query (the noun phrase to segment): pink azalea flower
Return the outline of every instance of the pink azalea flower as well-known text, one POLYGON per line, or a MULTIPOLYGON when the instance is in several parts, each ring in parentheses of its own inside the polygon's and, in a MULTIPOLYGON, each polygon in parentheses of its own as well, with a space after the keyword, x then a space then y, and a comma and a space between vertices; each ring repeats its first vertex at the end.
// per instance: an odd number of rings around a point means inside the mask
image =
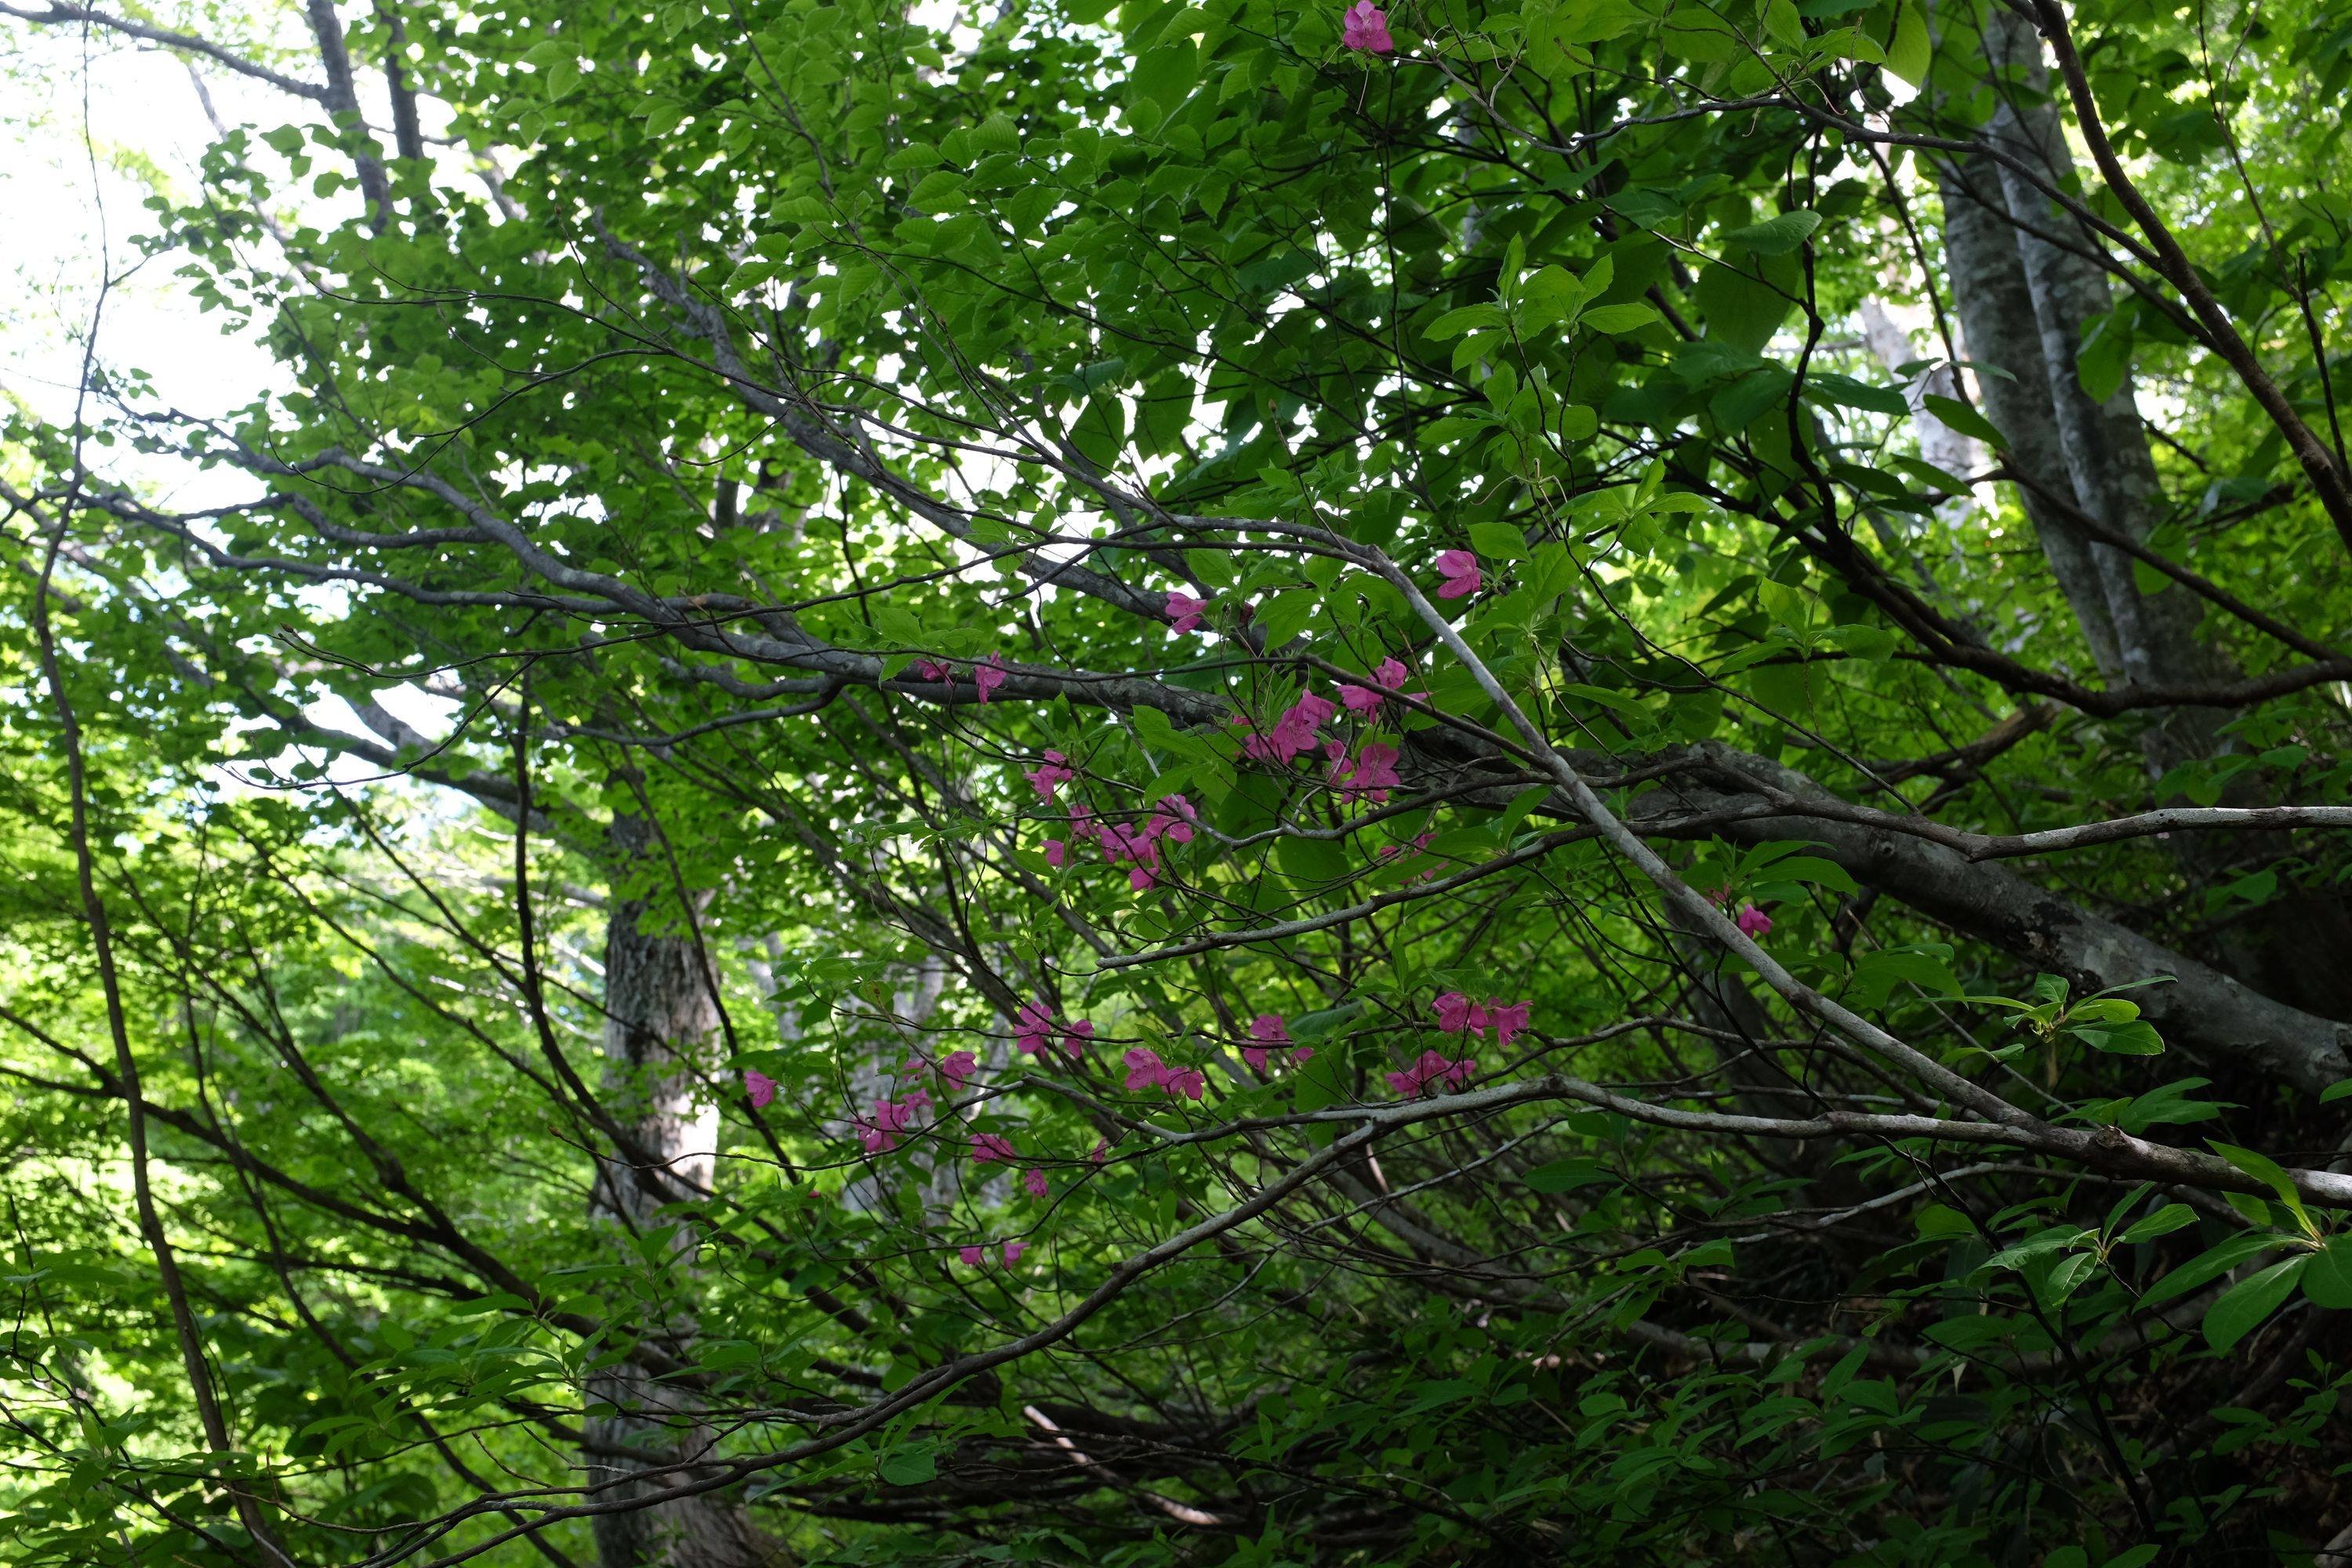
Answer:
POLYGON ((1043 1199, 1048 1195, 1049 1186, 1048 1180, 1042 1169, 1031 1168, 1024 1173, 1022 1179, 1024 1186, 1033 1197, 1043 1199))
POLYGON ((1251 759, 1287 764, 1295 756, 1316 748, 1319 726, 1339 711, 1336 702, 1307 691, 1284 713, 1272 731, 1257 731, 1253 721, 1244 718, 1234 722, 1252 726, 1253 732, 1244 742, 1244 755, 1251 759))
POLYGON ((972 1135, 971 1142, 972 1161, 978 1164, 999 1163, 1012 1164, 1017 1163, 1017 1155, 1010 1141, 999 1134, 981 1133, 972 1135))
POLYGON ((1360 0, 1345 13, 1343 19, 1343 44, 1348 48, 1368 53, 1381 54, 1393 52, 1394 45, 1387 26, 1387 15, 1368 0, 1360 0))
POLYGON ((906 1090, 903 1097, 903 1103, 909 1112, 929 1110, 930 1105, 930 1098, 927 1090, 919 1087, 906 1090))
POLYGON ((980 701, 984 704, 990 700, 990 694, 995 689, 1002 686, 1007 678, 1002 655, 992 654, 984 663, 975 664, 971 676, 978 689, 980 701))
POLYGON ((1066 765, 1067 758, 1057 751, 1048 750, 1043 753, 1044 760, 1036 769, 1026 772, 1024 775, 1034 786, 1041 801, 1051 804, 1054 800, 1058 784, 1073 780, 1077 775, 1066 765))
POLYGON ((1213 601, 1192 597, 1180 592, 1171 591, 1166 595, 1165 612, 1170 620, 1171 632, 1179 634, 1193 631, 1201 626, 1204 612, 1213 601))
POLYGON ((1064 840, 1056 839, 1046 839, 1043 846, 1045 855, 1050 867, 1057 869, 1063 868, 1066 862, 1067 847, 1064 840))
POLYGON ((1129 871, 1129 884, 1132 891, 1139 892, 1147 891, 1156 885, 1157 879, 1155 872, 1139 864, 1129 871))
POLYGON ((1459 992, 1449 992, 1437 997, 1433 1005, 1441 1031, 1451 1034, 1472 1033, 1482 1037, 1490 1019, 1486 1009, 1459 992))
POLYGON ((1108 1150, 1107 1138, 1098 1138, 1097 1143, 1088 1155, 1090 1162, 1097 1165, 1103 1164, 1107 1159, 1108 1150))
POLYGON ((1477 558, 1472 552, 1457 549, 1441 552, 1436 560, 1437 568, 1444 580, 1438 589, 1438 596, 1446 599, 1461 598, 1480 591, 1482 583, 1477 558))
POLYGON ((1003 1246, 1002 1257, 1004 1266, 1009 1268, 1016 1264, 1026 1249, 1028 1244, 1023 1241, 1013 1240, 1005 1242, 1003 1246))
MULTIPOLYGON (((1350 711, 1366 716, 1375 713, 1388 696, 1400 693, 1411 672, 1400 660, 1391 656, 1371 672, 1370 678, 1375 684, 1371 687, 1343 685, 1340 689, 1341 700, 1350 711)), ((1401 694, 1417 700, 1426 700, 1430 694, 1424 690, 1401 694)))
POLYGON ((1469 1058, 1452 1062, 1435 1050, 1425 1051, 1418 1062, 1404 1069, 1384 1075, 1392 1089, 1402 1098, 1412 1099, 1433 1093, 1441 1089, 1457 1089, 1475 1072, 1475 1061, 1469 1058))
POLYGON ((1085 1045, 1092 1040, 1096 1029, 1090 1020, 1078 1020, 1067 1026, 1063 1032, 1065 1046, 1070 1055, 1075 1058, 1081 1055, 1085 1045))
POLYGON ((1024 1003, 1016 1012, 1013 1037, 1017 1047, 1023 1052, 1034 1055, 1043 1054, 1049 1033, 1054 1027, 1051 1013, 1041 1002, 1024 1003))
POLYGON ((1265 1069, 1268 1050, 1291 1044, 1285 1019, 1279 1015, 1266 1014, 1259 1016, 1251 1022, 1250 1032, 1253 1044, 1243 1047, 1242 1055, 1251 1068, 1261 1071, 1265 1069))
POLYGON ((1402 786, 1394 765, 1400 754, 1396 747, 1374 742, 1363 745, 1352 763, 1333 765, 1330 782, 1339 786, 1343 805, 1368 797, 1375 805, 1387 802, 1390 789, 1402 786))
POLYGON ((746 1092, 754 1109, 763 1109, 775 1100, 778 1086, 777 1081, 756 1069, 744 1069, 743 1079, 746 1092))
POLYGON ((1751 903, 1744 903, 1736 919, 1737 927, 1750 939, 1760 939, 1771 931, 1773 923, 1769 917, 1751 903))
POLYGON ((1198 818, 1185 795, 1179 794, 1164 797, 1158 803, 1159 809, 1150 817, 1145 826, 1147 839, 1164 835, 1173 843, 1190 843, 1194 837, 1193 824, 1198 818))
POLYGON ((877 1102, 871 1118, 855 1118, 862 1145, 867 1153, 876 1154, 896 1150, 898 1142, 898 1134, 908 1129, 916 1108, 912 1103, 898 1103, 886 1099, 877 1102))
POLYGON ((1134 1047, 1125 1051, 1124 1061, 1129 1070, 1124 1087, 1129 1090, 1163 1086, 1167 1080, 1170 1071, 1154 1051, 1143 1047, 1134 1047))
POLYGON ((1181 1095, 1194 1101, 1202 1100, 1205 1089, 1205 1076, 1198 1068, 1167 1068, 1163 1083, 1171 1095, 1181 1095))
POLYGON ((938 1070, 951 1092, 961 1093, 971 1078, 975 1074, 978 1063, 975 1053, 969 1050, 960 1050, 950 1055, 939 1063, 938 1070))
POLYGON ((951 679, 952 673, 950 668, 938 662, 927 659, 919 661, 913 667, 915 673, 926 681, 946 683, 951 679))
POLYGON ((1496 1043, 1499 1047, 1507 1047, 1515 1035, 1528 1028, 1532 1002, 1527 1001, 1506 1005, 1497 998, 1489 998, 1486 1005, 1487 1017, 1495 1030, 1496 1043))
POLYGON ((959 1258, 965 1265, 977 1267, 982 1265, 984 1254, 983 1247, 975 1245, 963 1247, 959 1249, 959 1258))

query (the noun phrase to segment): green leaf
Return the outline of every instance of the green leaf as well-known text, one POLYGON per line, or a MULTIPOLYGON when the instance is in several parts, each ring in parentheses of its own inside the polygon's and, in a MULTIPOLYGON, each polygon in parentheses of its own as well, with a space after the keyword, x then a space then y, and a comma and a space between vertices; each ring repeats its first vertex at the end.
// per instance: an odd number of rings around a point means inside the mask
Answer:
POLYGON ((1323 595, 1315 590, 1299 589, 1276 595, 1258 607, 1254 617, 1255 623, 1265 637, 1269 649, 1284 647, 1303 631, 1322 606, 1323 595))
POLYGON ((1935 394, 1926 394, 1922 399, 1923 407, 1948 427, 1958 433, 1975 437, 1990 446, 2006 450, 2008 440, 1981 415, 1970 405, 1956 398, 1935 394))
POLYGON ((1337 1007, 1308 1013, 1292 1020, 1289 1026, 1292 1038, 1302 1043, 1312 1043, 1322 1039, 1350 1024, 1366 1011, 1366 1004, 1360 1001, 1351 1001, 1337 1007))
POLYGON ((987 152, 1018 152, 1021 145, 1019 134, 1012 120, 1002 112, 990 114, 969 133, 973 147, 987 152))
POLYGON ((2095 318, 2087 325, 2076 361, 2076 374, 2084 392, 2093 401, 2104 404, 2120 390, 2132 368, 2134 306, 2127 300, 2124 304, 2095 318))
POLYGON ((1886 69, 1916 89, 1924 85, 1932 56, 1932 46, 1925 11, 1919 0, 1901 0, 1894 31, 1886 48, 1886 69))
POLYGON ((1473 328, 1501 326, 1507 319, 1500 307, 1493 304, 1475 304, 1446 311, 1423 330, 1424 337, 1442 342, 1473 328))
POLYGON ((1199 64, 1197 48, 1190 36, 1153 47, 1139 60, 1129 79, 1128 96, 1139 130, 1150 132, 1182 104, 1198 80, 1199 64), (1147 102, 1153 106, 1150 111, 1141 108, 1147 102))
POLYGON ((2201 1325, 2205 1338, 2216 1352, 2227 1352, 2256 1328, 2288 1297, 2309 1261, 2308 1255, 2292 1258, 2264 1268, 2232 1286, 2207 1310, 2201 1325))
POLYGON ((1570 1159, 1549 1163, 1529 1170, 1525 1177, 1526 1184, 1533 1191, 1542 1194, 1556 1194, 1595 1184, 1616 1182, 1619 1178, 1611 1171, 1593 1161, 1570 1159))
POLYGON ((2308 1232, 2315 1229, 2295 1185, 2285 1171, 2273 1161, 2255 1152, 2237 1146, 2209 1140, 2209 1147, 2238 1169, 2265 1184, 2295 1215, 2308 1232))
POLYGON ((1849 994, 1854 1005, 1872 1011, 1884 1006, 1895 985, 1906 981, 1924 990, 1955 997, 1962 991, 1948 963, 1949 948, 1941 951, 1889 949, 1868 952, 1856 962, 1849 994))
POLYGON ((2066 1033, 2095 1049, 2109 1054, 2141 1056, 2160 1055, 2165 1048, 2162 1039, 2153 1026, 2143 1021, 2131 1021, 2116 1024, 2070 1026, 2066 1033))
POLYGON ((1528 552, 1524 534, 1517 526, 1500 522, 1479 522, 1471 525, 1467 531, 1474 552, 1485 560, 1513 561, 1525 558, 1528 552))
POLYGON ((928 1447, 895 1450, 883 1458, 878 1469, 885 1483, 896 1486, 911 1486, 923 1484, 936 1479, 938 1472, 935 1456, 928 1447))
POLYGON ((1769 868, 1769 875, 1775 879, 1824 886, 1843 894, 1851 896, 1860 892, 1859 885, 1848 871, 1834 862, 1818 857, 1796 856, 1775 861, 1769 868))
POLYGON ((2124 1245, 2137 1245, 2156 1239, 2197 1223, 2197 1213, 2185 1204, 2172 1203, 2137 1222, 2123 1233, 2118 1240, 2124 1245))
POLYGON ((1820 215, 1810 210, 1799 209, 1782 213, 1762 223, 1729 231, 1720 236, 1723 245, 1739 247, 1761 256, 1780 256, 1793 253, 1821 224, 1820 215))
POLYGON ((2262 1231, 2248 1231, 2231 1237, 2167 1274, 2146 1291, 2141 1305, 2152 1306, 2200 1287, 2262 1252, 2277 1249, 2285 1244, 2280 1236, 2262 1231))
POLYGON ((1821 400, 1900 418, 1909 416, 1910 405, 1900 388, 1866 384, 1854 378, 1832 373, 1815 373, 1807 379, 1807 394, 1821 400))
POLYGON ((1276 841, 1276 858, 1285 873, 1311 887, 1333 884, 1345 879, 1354 868, 1346 851, 1331 840, 1285 837, 1276 841))
POLYGON ((2329 1237, 2324 1249, 2311 1256, 2302 1277, 2303 1291, 2315 1305, 2331 1310, 2352 1309, 2352 1232, 2341 1232, 2329 1237))
POLYGON ((1594 307, 1582 311, 1579 318, 1580 324, 1592 331, 1612 334, 1631 332, 1658 321, 1657 313, 1650 305, 1637 301, 1594 307))
POLYGON ((2047 1228, 2023 1242, 2008 1247, 1990 1258, 1982 1267, 2001 1269, 2018 1269, 2039 1258, 2073 1247, 2093 1235, 2087 1228, 2076 1226, 2060 1226, 2047 1228))

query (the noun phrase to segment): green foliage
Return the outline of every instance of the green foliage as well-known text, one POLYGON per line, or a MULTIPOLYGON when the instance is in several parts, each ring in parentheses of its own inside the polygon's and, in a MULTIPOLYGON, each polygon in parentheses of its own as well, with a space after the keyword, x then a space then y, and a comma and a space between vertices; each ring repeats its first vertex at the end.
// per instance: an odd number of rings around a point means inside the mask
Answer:
MULTIPOLYGON (((347 19, 349 55, 447 111, 430 157, 392 157, 355 119, 226 130, 191 195, 154 196, 141 243, 194 302, 268 342, 293 388, 208 423, 153 405, 105 338, 80 425, 13 413, 0 445, 14 531, 0 625, 6 917, 0 988, 16 1329, 1 1368, 10 1563, 264 1563, 257 1520, 300 1562, 495 1563, 597 1557, 595 1476, 692 1444, 714 1499, 805 1562, 2029 1564, 2295 1560, 2341 1526, 2352 1253, 2325 1053, 2343 1050, 2341 824, 2057 835, 2152 808, 2344 800, 2345 552, 2288 436, 2094 175, 2067 183, 2126 279, 2073 338, 2074 383, 2158 424, 2147 517, 2100 571, 2188 614, 2211 679, 2183 695, 2101 658, 2021 493, 1930 460, 1928 425, 2021 461, 1953 362, 1937 158, 2057 85, 1987 69, 1967 6, 1622 0, 1396 10, 1393 57, 1348 50, 1332 11, 1265 0, 1006 5, 936 31, 903 5, 793 0, 733 7, 390 6, 347 19), (105 468, 101 437, 213 472, 242 500, 198 511, 105 468), (106 984, 118 982, 152 1151, 133 1168, 106 984), (1915 358, 1890 362, 1859 331, 1865 302, 1916 316, 1915 358), (176 1300, 132 1191, 144 1170, 187 1286, 176 1300), (78 879, 83 852, 116 935, 101 970, 78 879), (636 961, 672 976, 661 1016, 625 998, 636 961), (182 1332, 196 1337, 228 1437, 208 1431, 182 1332), (1333 709, 1287 753, 1271 737, 1312 698, 1333 709)), ((2346 153, 2328 103, 2352 71, 2352 28, 2308 4, 2230 22, 2093 3, 2069 15, 2105 133, 2309 432, 2340 395, 2346 153)))

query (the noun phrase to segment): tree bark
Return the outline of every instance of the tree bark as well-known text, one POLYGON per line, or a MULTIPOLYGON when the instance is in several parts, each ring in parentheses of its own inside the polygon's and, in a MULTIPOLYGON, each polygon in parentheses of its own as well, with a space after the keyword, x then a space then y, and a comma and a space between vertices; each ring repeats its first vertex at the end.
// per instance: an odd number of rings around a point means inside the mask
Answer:
MULTIPOLYGON (((1891 830, 1801 815, 1758 815, 1741 821, 1712 823, 1697 832, 1743 843, 1803 839, 1864 884, 1955 931, 2068 978, 2080 993, 2166 975, 2171 980, 2131 994, 2168 1042, 2191 1053, 2246 1065, 2314 1093, 2352 1074, 2352 1026, 2302 1010, 2114 922, 2077 908, 1999 866, 1969 860, 1952 848, 1891 830)), ((1836 800, 1822 785, 1775 762, 1709 741, 1690 749, 1721 769, 1715 779, 1659 784, 1640 797, 1630 819, 1646 834, 1669 836, 1679 815, 1760 808, 1769 801, 1749 787, 1758 784, 1800 799, 1836 800)))
MULTIPOLYGON (((695 1242, 683 1222, 659 1212, 666 1205, 710 1189, 715 1173, 719 1109, 698 1091, 698 1067, 714 1053, 719 1029, 715 982, 707 957, 692 935, 667 932, 661 904, 620 896, 610 904, 605 954, 604 1095, 651 1168, 641 1168, 613 1154, 600 1161, 591 1201, 592 1213, 631 1238, 676 1225, 671 1244, 685 1266, 695 1242)), ((627 1363, 617 1363, 589 1376, 583 1450, 591 1487, 613 1487, 595 1498, 626 1497, 683 1478, 676 1471, 649 1483, 630 1479, 646 1468, 690 1462, 708 1454, 715 1439, 694 1392, 661 1383, 627 1363)), ((600 1568, 761 1568, 777 1555, 738 1501, 720 1493, 595 1517, 593 1530, 600 1568)), ((625 873, 648 851, 652 836, 642 818, 620 816, 611 835, 625 873)), ((696 1333, 690 1314, 678 1310, 664 1321, 639 1322, 636 1331, 686 1347, 696 1333)))
MULTIPOLYGON (((2161 489, 2128 373, 2105 402, 2095 401, 2082 383, 2078 360, 2084 334, 2114 304, 2105 271, 2095 259, 2102 243, 2039 193, 2018 171, 2003 165, 1999 178, 2040 336, 2056 428, 2074 500, 2083 511, 2134 541, 2145 541, 2163 503, 2161 489)), ((2091 545, 2127 678, 2139 684, 2171 685, 2227 676, 2228 664, 2198 639, 2199 606, 2182 593, 2139 594, 2128 557, 2108 546, 2091 545)), ((1996 8, 1987 20, 1986 48, 2003 100, 1986 133, 2063 188, 2077 182, 2048 84, 2038 36, 2013 14, 1996 8)), ((2190 710, 2161 728, 2168 756, 2150 758, 2161 767, 2211 752, 2219 714, 2190 710)))
POLYGON ((1970 356, 1980 367, 1976 379, 1987 415, 2009 441, 2007 459, 2022 479, 2020 500, 2101 676, 2114 683, 2126 673, 2122 642, 2109 609, 2105 576, 2092 552, 2095 547, 2049 498, 2073 495, 2073 483, 2059 437, 2035 308, 2000 184, 1988 165, 1947 160, 1935 166, 1943 204, 1946 268, 1970 356))

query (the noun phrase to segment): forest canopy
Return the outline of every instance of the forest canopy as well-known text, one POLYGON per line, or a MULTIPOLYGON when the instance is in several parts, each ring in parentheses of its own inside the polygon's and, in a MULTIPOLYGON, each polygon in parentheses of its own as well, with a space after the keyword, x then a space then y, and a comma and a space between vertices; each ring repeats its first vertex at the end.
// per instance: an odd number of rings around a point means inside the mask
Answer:
POLYGON ((2314 0, 1401 0, 509 3, 0 0, 17 127, 49 112, 81 175, 140 189, 77 268, 72 384, 1 406, 0 1078, 11 1310, 0 1353, 0 1562, 34 1568, 621 1568, 895 1564, 2352 1566, 2352 643, 2350 11, 2314 0), (209 127, 198 164, 92 128, 89 80, 125 56, 167 61, 209 127), (163 395, 121 300, 161 288, 222 355, 214 407, 163 395))

